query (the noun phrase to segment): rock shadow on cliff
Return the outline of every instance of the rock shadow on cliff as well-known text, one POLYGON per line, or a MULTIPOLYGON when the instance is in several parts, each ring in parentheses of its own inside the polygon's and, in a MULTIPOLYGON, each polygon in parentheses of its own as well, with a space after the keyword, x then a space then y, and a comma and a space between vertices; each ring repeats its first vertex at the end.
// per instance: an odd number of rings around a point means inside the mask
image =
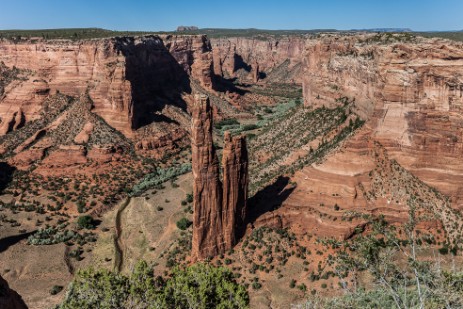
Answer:
POLYGON ((0 162, 0 192, 1 194, 4 190, 13 179, 13 175, 16 169, 14 166, 12 166, 5 162, 0 162))
POLYGON ((269 185, 258 192, 252 197, 248 199, 248 211, 247 215, 246 222, 252 224, 260 217, 266 213, 280 208, 283 203, 296 188, 292 186, 288 187, 291 178, 287 177, 279 176, 275 182, 269 185))
MULTIPOLYGON (((171 122, 174 120, 159 117, 159 113, 163 110, 166 105, 174 105, 181 108, 182 110, 187 111, 187 103, 182 99, 182 94, 192 92, 189 75, 173 56, 160 38, 157 40, 148 40, 141 42, 137 42, 132 38, 124 38, 125 41, 121 41, 117 48, 121 51, 126 58, 126 78, 130 81, 132 90, 133 112, 133 119, 132 128, 135 129, 160 121, 171 122)), ((193 58, 192 54, 187 57, 193 58)))
POLYGON ((252 68, 251 65, 247 64, 244 60, 241 55, 235 54, 234 55, 234 64, 233 71, 235 72, 241 69, 242 69, 249 73, 249 71, 250 73, 252 68))
POLYGON ((241 89, 244 87, 249 87, 245 85, 241 85, 241 88, 238 88, 235 84, 238 80, 238 78, 225 78, 221 76, 217 75, 213 76, 214 81, 213 86, 213 90, 224 93, 226 92, 235 93, 241 96, 249 92, 248 90, 241 89))

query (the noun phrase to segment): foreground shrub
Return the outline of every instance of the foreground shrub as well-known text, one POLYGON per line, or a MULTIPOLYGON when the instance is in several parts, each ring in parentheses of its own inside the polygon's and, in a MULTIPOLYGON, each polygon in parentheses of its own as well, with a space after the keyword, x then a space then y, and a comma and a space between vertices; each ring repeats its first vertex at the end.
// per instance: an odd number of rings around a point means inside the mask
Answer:
POLYGON ((185 230, 188 229, 189 226, 191 226, 192 222, 186 218, 182 218, 176 223, 177 227, 181 230, 185 230))
POLYGON ((71 284, 65 300, 58 308, 64 309, 97 308, 117 309, 122 308, 192 308, 205 309, 212 308, 233 309, 248 308, 249 298, 245 288, 234 281, 233 275, 228 269, 215 267, 204 264, 193 265, 184 269, 175 268, 170 278, 155 277, 153 271, 146 262, 142 261, 135 266, 133 273, 129 277, 106 270, 80 270, 71 284))

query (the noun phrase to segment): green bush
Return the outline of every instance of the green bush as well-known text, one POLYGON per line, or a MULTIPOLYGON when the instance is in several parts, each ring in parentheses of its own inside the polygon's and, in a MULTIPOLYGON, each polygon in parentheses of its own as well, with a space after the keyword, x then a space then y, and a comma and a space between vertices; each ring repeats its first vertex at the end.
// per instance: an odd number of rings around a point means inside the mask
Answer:
POLYGON ((191 171, 191 163, 186 163, 179 166, 175 166, 171 167, 165 169, 159 168, 154 172, 145 176, 141 181, 132 188, 130 195, 134 196, 138 196, 145 191, 151 188, 159 185, 169 180, 186 173, 191 171))
POLYGON ((255 129, 259 128, 259 126, 255 124, 248 124, 243 126, 242 125, 242 130, 245 131, 255 130, 255 129))
POLYGON ((95 223, 94 219, 90 216, 88 215, 84 215, 86 216, 80 216, 77 221, 77 224, 79 228, 88 229, 94 229, 95 227, 95 223))
POLYGON ((219 130, 223 127, 225 126, 238 125, 240 124, 237 119, 233 118, 229 118, 231 119, 224 119, 214 124, 214 127, 219 130))
POLYGON ((55 285, 54 285, 50 291, 51 296, 52 295, 55 295, 59 293, 63 290, 63 286, 55 285))
POLYGON ((28 237, 28 244, 33 245, 50 245, 65 242, 74 239, 80 235, 70 230, 65 229, 66 225, 60 225, 57 227, 49 227, 44 229, 40 229, 32 235, 28 237))
POLYGON ((205 264, 197 264, 184 269, 174 268, 171 277, 166 279, 154 276, 153 270, 142 260, 136 266, 130 277, 106 270, 98 270, 88 269, 79 271, 74 280, 70 285, 68 294, 63 302, 58 308, 63 309, 90 308, 106 308, 110 309, 129 308, 177 308, 181 309, 194 308, 228 308, 235 309, 248 308, 249 297, 245 287, 236 283, 233 274, 226 268, 218 268, 205 264))
POLYGON ((182 218, 176 223, 177 227, 181 230, 185 230, 189 228, 191 226, 192 222, 186 218, 182 218))
POLYGON ((291 287, 289 288, 295 288, 296 284, 296 282, 293 278, 290 282, 289 286, 291 287))

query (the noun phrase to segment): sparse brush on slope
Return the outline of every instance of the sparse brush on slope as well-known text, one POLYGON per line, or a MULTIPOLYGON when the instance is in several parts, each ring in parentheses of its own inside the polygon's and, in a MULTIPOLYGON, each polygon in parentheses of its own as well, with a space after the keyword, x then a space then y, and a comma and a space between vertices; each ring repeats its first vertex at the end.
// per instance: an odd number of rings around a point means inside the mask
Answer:
POLYGON ((457 268, 450 271, 443 268, 439 257, 430 260, 426 253, 427 248, 426 242, 422 241, 416 228, 419 221, 416 212, 417 208, 412 198, 409 202, 409 221, 402 229, 401 237, 395 227, 387 224, 384 218, 380 217, 370 221, 371 233, 359 236, 349 242, 345 242, 344 246, 330 263, 335 266, 335 272, 340 280, 340 286, 346 292, 345 296, 329 298, 311 297, 306 304, 300 305, 304 308, 445 308, 461 308, 463 304, 463 272, 461 268, 457 268), (366 273, 373 279, 372 286, 366 286, 359 278, 361 272, 366 273))
POLYGON ((159 168, 155 172, 145 176, 142 181, 135 185, 131 191, 130 195, 135 196, 139 195, 148 189, 188 172, 191 171, 191 163, 186 163, 179 166, 175 166, 171 167, 165 169, 159 168))
POLYGON ((330 110, 324 107, 313 110, 307 109, 300 105, 295 104, 288 110, 281 113, 283 117, 273 118, 262 127, 262 133, 249 143, 250 153, 250 193, 253 194, 280 175, 291 174, 307 165, 322 159, 329 151, 334 149, 346 138, 365 123, 349 109, 353 101, 345 100, 342 105, 330 110), (300 154, 296 159, 290 160, 291 156, 296 152, 306 149, 306 155, 300 154), (314 149, 307 146, 317 140, 319 145, 314 149), (268 156, 262 161, 262 156, 268 156))

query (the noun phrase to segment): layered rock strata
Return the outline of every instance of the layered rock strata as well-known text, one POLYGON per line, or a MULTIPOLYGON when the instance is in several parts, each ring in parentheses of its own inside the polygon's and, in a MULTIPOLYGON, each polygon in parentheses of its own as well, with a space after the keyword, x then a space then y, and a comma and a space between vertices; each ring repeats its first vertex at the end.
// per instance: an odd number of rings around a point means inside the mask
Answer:
POLYGON ((416 38, 406 34, 370 34, 351 36, 323 35, 317 40, 308 40, 304 57, 304 96, 305 106, 310 109, 352 104, 352 109, 366 121, 365 125, 338 148, 326 156, 320 163, 307 166, 293 176, 291 180, 298 185, 284 199, 281 207, 262 216, 255 225, 270 225, 278 227, 290 227, 296 234, 347 239, 353 236, 356 230, 362 230, 370 217, 382 214, 389 223, 406 223, 409 218, 410 203, 416 203, 423 218, 418 227, 427 232, 444 230, 446 241, 457 243, 460 231, 463 190, 463 163, 461 159, 463 148, 463 44, 446 40, 416 38))
POLYGON ((194 181, 193 187, 194 203, 192 252, 193 257, 203 258, 209 256, 214 256, 225 250, 224 238, 222 233, 223 229, 222 214, 222 185, 220 179, 220 169, 218 160, 212 138, 212 110, 207 97, 198 95, 195 99, 194 105, 192 111, 192 129, 191 133, 192 159, 192 169, 194 181))
POLYGON ((213 56, 214 74, 218 76, 229 79, 233 78, 237 78, 244 82, 258 82, 261 78, 263 82, 290 83, 302 83, 302 59, 306 38, 302 36, 283 36, 279 37, 271 36, 264 37, 244 37, 212 38, 211 41, 213 56))
POLYGON ((462 208, 463 166, 461 159, 463 148, 463 44, 446 40, 417 38, 404 34, 389 35, 385 34, 371 35, 341 36, 326 35, 317 40, 308 40, 304 57, 304 95, 305 105, 312 108, 331 105, 342 97, 355 98, 356 112, 369 121, 365 124, 370 130, 368 135, 385 146, 391 157, 425 182, 451 197, 454 206, 462 208))
POLYGON ((207 95, 196 95, 192 112, 192 130, 191 134, 192 156, 192 166, 194 182, 193 190, 194 200, 192 255, 194 259, 202 259, 220 254, 232 248, 236 243, 245 223, 248 178, 247 171, 247 154, 245 138, 241 136, 232 137, 226 132, 223 156, 223 185, 220 179, 220 168, 212 137, 212 110, 207 95))

